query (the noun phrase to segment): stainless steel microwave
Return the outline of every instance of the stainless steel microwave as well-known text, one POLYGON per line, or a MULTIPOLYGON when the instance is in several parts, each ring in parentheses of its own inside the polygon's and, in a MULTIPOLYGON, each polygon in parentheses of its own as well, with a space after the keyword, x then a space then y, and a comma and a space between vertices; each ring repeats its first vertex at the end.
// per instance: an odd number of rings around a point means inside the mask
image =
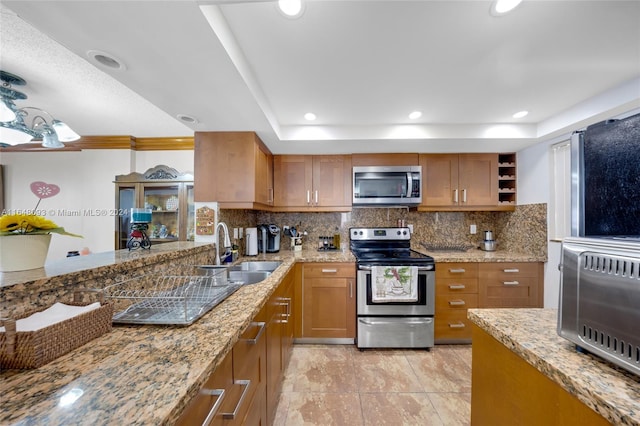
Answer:
POLYGON ((416 206, 422 202, 422 166, 368 166, 366 167, 353 167, 353 198, 352 202, 354 206, 373 205, 389 205, 416 206))

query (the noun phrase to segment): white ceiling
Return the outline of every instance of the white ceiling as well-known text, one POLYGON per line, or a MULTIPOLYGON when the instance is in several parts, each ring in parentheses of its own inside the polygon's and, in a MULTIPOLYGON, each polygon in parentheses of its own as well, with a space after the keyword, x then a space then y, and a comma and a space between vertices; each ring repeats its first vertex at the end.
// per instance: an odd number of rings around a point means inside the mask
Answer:
POLYGON ((16 102, 19 106, 35 106, 48 110, 83 135, 190 136, 196 131, 256 131, 275 153, 438 152, 516 151, 529 145, 640 106, 640 1, 560 1, 526 0, 508 16, 492 17, 489 1, 307 1, 301 19, 288 19, 278 12, 275 1, 0 1, 0 67, 28 80, 22 90, 30 99, 16 102), (87 59, 90 49, 105 52, 124 62, 126 71, 110 70, 87 59), (198 118, 198 124, 188 126, 175 118, 180 113, 198 118), (419 120, 409 120, 408 114, 415 109, 424 113, 419 120), (530 110, 525 119, 512 119, 513 112, 530 110), (319 118, 310 124, 302 116, 313 111, 319 118))

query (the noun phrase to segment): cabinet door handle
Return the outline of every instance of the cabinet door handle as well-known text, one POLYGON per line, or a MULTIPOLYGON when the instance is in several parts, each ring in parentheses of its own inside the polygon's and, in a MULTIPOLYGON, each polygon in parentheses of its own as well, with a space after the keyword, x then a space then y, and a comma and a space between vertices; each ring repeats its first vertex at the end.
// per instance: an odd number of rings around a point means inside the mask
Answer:
POLYGON ((519 282, 517 281, 505 281, 504 280, 503 285, 511 285, 516 286, 514 285, 519 285, 519 282))
POLYGON ((519 269, 515 268, 511 268, 513 269, 503 269, 503 272, 506 273, 519 273, 519 269))
POLYGON ((466 304, 465 301, 461 300, 451 300, 450 302, 449 300, 449 305, 452 306, 464 306, 466 304))
POLYGON ((464 328, 466 327, 464 323, 453 323, 455 324, 450 323, 448 324, 450 328, 464 328))
POLYGON ((467 190, 465 189, 462 190, 463 196, 463 203, 466 203, 467 201, 467 190))
POLYGON ((454 203, 458 203, 458 189, 455 189, 454 192, 454 203))
POLYGON ((200 394, 211 396, 218 396, 218 397, 208 413, 201 426, 209 426, 214 419, 221 404, 224 398, 225 390, 223 389, 212 389, 204 388, 200 390, 200 394))
POLYGON ((283 323, 288 323, 289 318, 291 315, 291 298, 282 298, 285 302, 280 304, 281 306, 285 306, 286 308, 286 313, 283 315, 285 319, 280 322, 283 323))
POLYGON ((458 268, 460 269, 449 269, 449 272, 452 273, 464 273, 467 271, 463 268, 458 268))
POLYGON ((255 345, 258 341, 263 333, 265 329, 265 322, 252 322, 251 325, 255 327, 258 327, 258 331, 253 339, 239 339, 245 341, 250 344, 255 345))
POLYGON ((322 273, 337 273, 337 269, 322 269, 322 273))
POLYGON ((235 380, 233 384, 238 384, 244 386, 243 392, 242 393, 235 408, 232 413, 222 413, 223 419, 235 419, 241 406, 242 406, 247 394, 250 387, 251 380, 235 380))
POLYGON ((318 190, 315 190, 315 202, 314 200, 315 205, 318 205, 318 190))
POLYGON ((310 204, 311 200, 310 195, 310 190, 307 190, 307 204, 310 204))
POLYGON ((353 281, 350 280, 349 283, 349 297, 352 298, 353 298, 353 281))
POLYGON ((464 289, 467 287, 463 284, 452 284, 447 287, 452 290, 459 290, 464 289))
POLYGON ((274 190, 273 188, 269 188, 269 197, 268 201, 271 203, 275 202, 274 201, 274 190))

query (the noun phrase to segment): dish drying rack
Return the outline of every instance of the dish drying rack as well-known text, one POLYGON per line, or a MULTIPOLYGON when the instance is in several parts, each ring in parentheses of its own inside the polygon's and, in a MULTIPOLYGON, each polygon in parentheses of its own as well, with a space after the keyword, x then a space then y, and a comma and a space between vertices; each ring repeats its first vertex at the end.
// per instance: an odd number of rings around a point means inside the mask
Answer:
POLYGON ((116 312, 113 317, 113 323, 132 324, 184 325, 190 325, 241 287, 242 283, 229 282, 221 274, 210 276, 171 276, 155 275, 138 277, 104 288, 105 298, 114 302, 116 312))

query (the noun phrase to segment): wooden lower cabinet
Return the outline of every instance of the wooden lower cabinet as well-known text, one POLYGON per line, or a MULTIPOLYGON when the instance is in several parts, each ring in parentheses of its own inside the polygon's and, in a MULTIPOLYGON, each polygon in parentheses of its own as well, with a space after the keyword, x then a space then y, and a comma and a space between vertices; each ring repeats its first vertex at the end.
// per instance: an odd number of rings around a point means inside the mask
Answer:
POLYGON ((525 426, 552 425, 586 425, 593 426, 610 424, 607 420, 551 380, 479 327, 473 324, 472 367, 471 419, 471 425, 521 425, 525 426))
POLYGON ((267 383, 265 401, 266 405, 267 425, 273 424, 284 377, 284 373, 289 361, 293 343, 294 325, 294 269, 292 269, 283 280, 266 305, 267 309, 266 346, 266 377, 267 383))
POLYGON ((434 322, 435 328, 435 342, 440 344, 453 343, 469 343, 471 339, 471 323, 467 318, 467 309, 478 307, 478 263, 441 263, 436 266, 436 306, 434 322))
POLYGON ((523 307, 527 308, 543 306, 543 287, 542 283, 543 271, 543 263, 537 262, 526 263, 522 262, 510 263, 483 263, 479 264, 480 285, 479 290, 479 306, 484 308, 517 307, 523 307))
POLYGON ((436 300, 435 325, 435 342, 440 344, 455 343, 470 343, 472 339, 472 324, 467 318, 467 308, 522 308, 543 307, 543 262, 482 262, 480 263, 439 263, 436 267, 436 300))
POLYGON ((231 425, 264 426, 273 424, 286 367, 289 361, 293 342, 294 325, 294 269, 283 280, 267 303, 255 317, 250 326, 243 332, 238 341, 212 374, 196 397, 185 410, 176 424, 180 426, 209 424, 216 425, 231 425), (225 394, 219 399, 223 390, 225 394))
POLYGON ((241 336, 237 343, 214 372, 196 397, 184 412, 176 424, 181 425, 201 425, 205 424, 218 425, 266 425, 266 412, 263 400, 266 393, 266 349, 265 322, 253 322, 241 336))
POLYGON ((302 282, 302 316, 302 338, 355 338, 356 315, 355 288, 355 263, 305 263, 303 267, 302 282))
POLYGON ((202 388, 196 396, 187 407, 176 423, 177 426, 186 426, 210 424, 223 424, 222 411, 221 405, 227 398, 228 392, 233 386, 233 361, 232 352, 229 353, 222 362, 211 375, 202 388))

